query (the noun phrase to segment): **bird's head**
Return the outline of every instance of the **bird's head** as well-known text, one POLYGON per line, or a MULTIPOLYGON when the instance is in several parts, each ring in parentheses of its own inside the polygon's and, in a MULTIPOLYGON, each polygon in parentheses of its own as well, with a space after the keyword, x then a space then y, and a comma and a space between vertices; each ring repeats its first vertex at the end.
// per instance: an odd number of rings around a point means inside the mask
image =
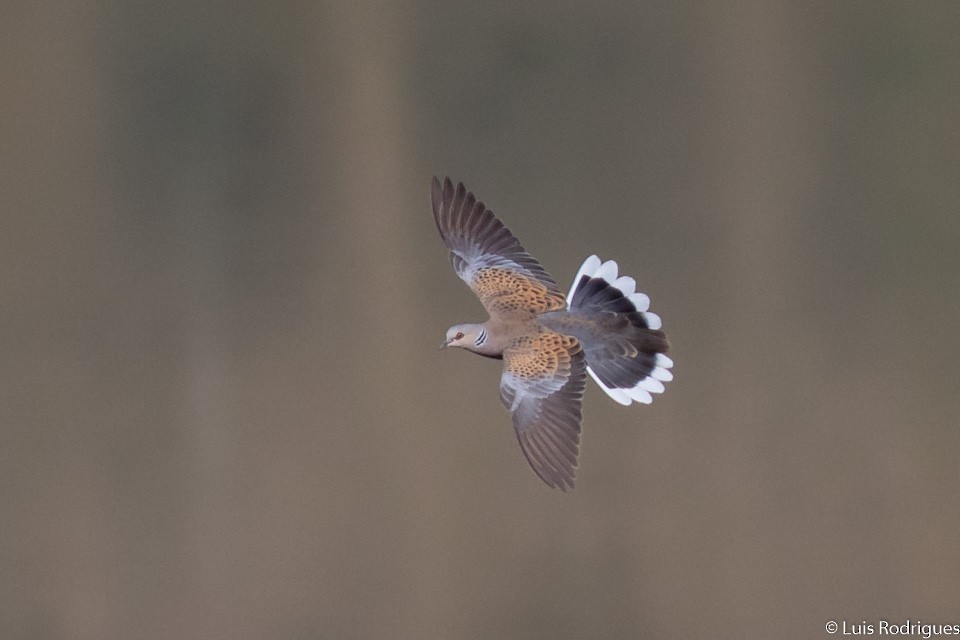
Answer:
POLYGON ((451 347, 458 347, 473 350, 477 349, 482 343, 485 336, 484 328, 482 324, 460 324, 452 327, 447 331, 445 341, 441 344, 440 348, 451 347))

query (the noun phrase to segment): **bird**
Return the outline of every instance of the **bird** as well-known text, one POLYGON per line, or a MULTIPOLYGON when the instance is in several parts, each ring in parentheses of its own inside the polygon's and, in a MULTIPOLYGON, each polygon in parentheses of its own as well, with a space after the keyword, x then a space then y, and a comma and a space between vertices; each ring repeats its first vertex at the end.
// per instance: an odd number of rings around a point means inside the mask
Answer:
POLYGON ((649 403, 673 377, 669 346, 659 315, 649 311, 650 297, 637 291, 634 278, 618 275, 618 263, 591 254, 581 265, 566 297, 552 276, 531 256, 499 218, 460 183, 455 187, 448 176, 442 184, 435 175, 431 183, 431 202, 435 222, 456 274, 469 285, 489 316, 485 322, 452 325, 439 348, 455 347, 504 362, 500 382, 501 402, 510 411, 518 444, 531 468, 550 488, 574 489, 581 442, 582 402, 588 375, 618 404, 649 403))

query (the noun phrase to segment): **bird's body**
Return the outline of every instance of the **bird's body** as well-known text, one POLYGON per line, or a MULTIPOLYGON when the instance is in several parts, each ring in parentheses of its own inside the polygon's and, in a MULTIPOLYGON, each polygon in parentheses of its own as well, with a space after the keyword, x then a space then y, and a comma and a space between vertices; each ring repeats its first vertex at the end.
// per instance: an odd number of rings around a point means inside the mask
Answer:
POLYGON ((433 211, 440 235, 449 249, 454 269, 471 287, 491 317, 484 323, 455 325, 449 329, 443 346, 460 347, 483 356, 504 359, 500 398, 511 412, 518 440, 531 467, 548 485, 564 489, 573 487, 580 441, 581 403, 588 372, 606 393, 622 404, 653 401, 651 394, 664 391, 663 382, 672 379, 667 340, 660 328, 660 317, 648 312, 649 298, 636 292, 633 278, 617 276, 617 263, 590 256, 582 265, 567 297, 559 290, 555 281, 496 217, 461 184, 455 189, 448 177, 442 187, 435 177, 432 186, 433 211))

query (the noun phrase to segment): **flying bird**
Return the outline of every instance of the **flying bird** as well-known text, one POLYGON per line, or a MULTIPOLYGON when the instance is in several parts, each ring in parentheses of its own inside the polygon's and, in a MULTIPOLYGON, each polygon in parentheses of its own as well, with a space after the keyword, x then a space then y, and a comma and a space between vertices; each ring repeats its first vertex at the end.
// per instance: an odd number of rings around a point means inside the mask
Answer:
POLYGON ((469 285, 490 317, 483 323, 455 325, 448 330, 441 347, 459 347, 480 355, 504 360, 499 392, 504 405, 511 413, 517 439, 531 468, 550 488, 573 489, 581 440, 582 400, 588 373, 610 397, 624 406, 636 402, 648 404, 674 376, 660 317, 649 311, 649 297, 636 291, 635 279, 618 275, 618 264, 591 255, 582 263, 566 298, 555 281, 494 214, 459 182, 455 189, 449 177, 442 183, 434 176, 431 197, 435 221, 457 275, 469 285))

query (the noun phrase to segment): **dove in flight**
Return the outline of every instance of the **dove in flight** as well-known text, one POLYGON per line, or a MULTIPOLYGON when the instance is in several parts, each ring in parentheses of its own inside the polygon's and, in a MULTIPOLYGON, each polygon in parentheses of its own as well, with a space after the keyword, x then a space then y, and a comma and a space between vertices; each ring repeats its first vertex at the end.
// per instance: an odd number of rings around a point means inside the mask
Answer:
POLYGON ((581 439, 582 399, 588 374, 613 399, 623 405, 652 402, 653 395, 664 392, 664 383, 672 380, 672 360, 666 355, 669 347, 659 316, 649 311, 649 297, 636 291, 635 279, 618 275, 618 264, 591 255, 583 262, 565 298, 554 280, 497 217, 459 183, 455 189, 449 177, 442 183, 434 176, 430 195, 435 221, 457 275, 468 284, 490 316, 484 323, 455 325, 449 329, 442 347, 459 347, 480 355, 504 360, 499 392, 504 406, 511 412, 517 440, 532 470, 551 488, 573 489, 581 439))

